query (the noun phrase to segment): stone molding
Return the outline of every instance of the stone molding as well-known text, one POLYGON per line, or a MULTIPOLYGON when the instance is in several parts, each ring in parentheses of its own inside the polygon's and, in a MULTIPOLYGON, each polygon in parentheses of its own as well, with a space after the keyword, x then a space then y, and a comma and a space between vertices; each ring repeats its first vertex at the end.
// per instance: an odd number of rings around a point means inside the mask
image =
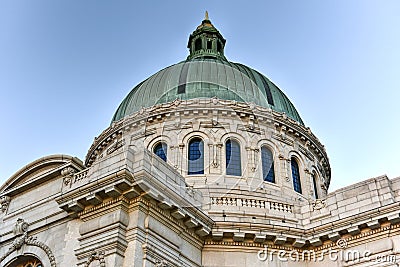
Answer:
POLYGON ((345 236, 365 236, 389 229, 400 228, 400 216, 398 210, 398 205, 394 204, 392 208, 387 210, 380 210, 384 214, 377 215, 367 214, 365 218, 358 218, 356 223, 344 220, 336 226, 332 226, 329 222, 320 226, 319 229, 311 228, 307 229, 303 227, 293 226, 293 223, 289 223, 290 219, 287 219, 288 224, 273 224, 273 226, 262 223, 260 227, 255 227, 250 223, 236 223, 232 221, 217 221, 212 231, 211 235, 207 240, 211 239, 213 242, 222 241, 224 236, 229 237, 233 235, 237 232, 242 232, 248 237, 252 237, 254 243, 264 243, 265 239, 273 240, 274 245, 280 245, 286 242, 289 237, 293 241, 292 245, 300 248, 305 245, 307 241, 315 248, 320 247, 324 241, 329 240, 335 242, 345 236), (387 225, 381 225, 380 221, 387 221, 387 225), (358 231, 355 230, 356 226, 358 231))
MULTIPOLYGON (((173 211, 172 214, 191 222, 187 222, 186 227, 199 229, 195 232, 201 237, 209 233, 212 225, 208 216, 205 213, 189 207, 197 207, 201 205, 201 193, 188 186, 185 181, 173 168, 151 152, 146 149, 141 153, 135 153, 135 162, 139 161, 143 161, 139 168, 135 170, 135 177, 132 173, 128 166, 133 163, 129 162, 129 157, 121 163, 121 166, 115 167, 119 171, 92 181, 85 179, 76 187, 68 188, 63 195, 56 199, 61 209, 67 211, 71 217, 81 217, 90 210, 101 208, 104 205, 103 200, 111 197, 115 199, 122 197, 128 200, 132 200, 139 196, 143 196, 155 200, 161 208, 173 211), (174 182, 164 179, 158 179, 158 171, 153 169, 149 170, 144 167, 150 164, 164 165, 169 168, 162 171, 167 172, 172 176, 176 177, 174 182)), ((129 149, 126 151, 120 153, 132 153, 129 149)))
MULTIPOLYGON (((339 246, 338 245, 338 240, 344 243, 349 247, 356 246, 360 244, 367 244, 370 238, 374 240, 380 239, 384 239, 393 236, 398 236, 400 229, 400 224, 392 224, 364 232, 358 234, 354 236, 339 236, 336 241, 330 240, 331 242, 326 242, 317 246, 307 247, 306 249, 310 251, 318 252, 339 246)), ((225 246, 236 247, 245 247, 249 248, 253 247, 258 248, 262 248, 266 246, 271 249, 276 250, 294 251, 302 252, 304 249, 301 247, 292 246, 285 243, 287 239, 283 238, 283 242, 277 242, 274 240, 260 242, 242 241, 244 242, 226 241, 221 238, 219 239, 205 240, 205 246, 215 246, 220 248, 225 246)), ((295 239, 294 243, 298 240, 306 241, 303 239, 295 239)), ((337 247, 341 249, 341 247, 337 247)))

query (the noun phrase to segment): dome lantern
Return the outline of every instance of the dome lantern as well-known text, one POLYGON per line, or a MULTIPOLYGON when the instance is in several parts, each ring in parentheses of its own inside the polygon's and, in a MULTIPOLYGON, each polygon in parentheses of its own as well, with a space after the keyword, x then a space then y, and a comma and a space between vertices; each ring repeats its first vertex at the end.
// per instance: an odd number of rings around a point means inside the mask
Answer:
POLYGON ((209 19, 207 10, 204 19, 202 22, 190 36, 187 47, 189 48, 190 54, 187 59, 202 58, 216 58, 226 60, 224 56, 224 48, 226 41, 220 33, 214 26, 209 19))

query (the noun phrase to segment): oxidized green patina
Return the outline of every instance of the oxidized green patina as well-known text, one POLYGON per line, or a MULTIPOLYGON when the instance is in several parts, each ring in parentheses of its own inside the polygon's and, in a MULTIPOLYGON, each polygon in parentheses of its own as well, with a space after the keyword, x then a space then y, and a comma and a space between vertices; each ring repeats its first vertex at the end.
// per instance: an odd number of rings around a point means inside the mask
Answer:
POLYGON ((199 98, 211 98, 216 97, 220 99, 251 103, 283 113, 302 124, 302 120, 294 106, 282 91, 266 77, 255 70, 244 65, 226 60, 224 53, 225 40, 215 27, 210 23, 207 14, 205 19, 190 36, 188 46, 190 53, 187 60, 168 67, 156 73, 136 86, 132 90, 122 102, 114 115, 112 122, 122 119, 143 108, 163 103, 171 102, 177 99, 185 100, 199 98))

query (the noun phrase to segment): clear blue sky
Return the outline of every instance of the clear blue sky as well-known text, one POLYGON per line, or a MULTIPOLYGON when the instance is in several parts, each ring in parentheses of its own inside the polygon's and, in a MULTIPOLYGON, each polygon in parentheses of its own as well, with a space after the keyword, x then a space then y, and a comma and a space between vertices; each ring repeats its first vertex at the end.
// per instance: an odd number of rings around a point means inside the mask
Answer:
POLYGON ((188 36, 202 20, 205 9, 209 11, 210 19, 227 40, 225 52, 229 60, 242 63, 257 69, 277 84, 289 97, 297 108, 305 122, 326 146, 332 169, 332 181, 330 191, 355 182, 384 174, 392 178, 400 176, 399 155, 400 111, 398 107, 400 96, 400 1, 353 0, 251 1, 165 1, 35 0, 2 0, 0 7, 0 184, 25 165, 43 156, 60 153, 76 156, 83 160, 94 138, 108 127, 113 114, 119 104, 132 87, 160 69, 185 59, 188 53, 186 47, 188 36))

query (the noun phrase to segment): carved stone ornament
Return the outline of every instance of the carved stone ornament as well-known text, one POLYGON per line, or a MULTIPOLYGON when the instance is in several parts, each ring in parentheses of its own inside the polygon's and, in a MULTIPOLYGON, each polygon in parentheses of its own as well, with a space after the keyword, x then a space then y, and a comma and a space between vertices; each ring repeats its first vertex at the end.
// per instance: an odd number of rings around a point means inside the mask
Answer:
POLYGON ((91 255, 89 257, 86 262, 85 261, 84 267, 88 267, 93 261, 99 261, 100 265, 100 267, 105 267, 104 252, 94 251, 92 251, 91 255))
POLYGON ((2 267, 1 262, 15 251, 22 249, 24 245, 31 246, 35 246, 42 249, 48 257, 50 262, 50 267, 56 267, 55 257, 50 248, 45 244, 39 241, 37 241, 36 237, 28 236, 28 224, 23 219, 19 218, 16 223, 13 230, 14 233, 17 237, 13 242, 5 254, 0 257, 0 265, 2 267))
POLYGON ((160 260, 160 259, 156 261, 156 265, 154 266, 159 267, 169 267, 168 262, 166 260, 162 259, 164 260, 160 260))
POLYGON ((321 184, 321 188, 324 192, 326 195, 327 191, 327 186, 325 184, 321 184))
POLYGON ((19 236, 25 234, 27 232, 28 228, 29 225, 23 219, 19 218, 18 218, 16 223, 13 229, 13 232, 15 236, 19 236))
POLYGON ((72 184, 72 180, 73 176, 76 171, 75 169, 69 166, 61 170, 61 174, 64 178, 63 179, 65 185, 67 185, 72 184))
POLYGON ((12 199, 8 196, 3 196, 1 197, 0 198, 0 208, 2 212, 4 212, 7 210, 7 206, 8 207, 11 200, 12 199))
POLYGON ((313 210, 316 211, 314 210, 319 210, 325 207, 326 207, 326 203, 325 199, 316 199, 315 202, 312 203, 313 210))
POLYGON ((107 149, 107 155, 109 155, 116 151, 120 148, 124 146, 125 144, 125 139, 123 139, 119 141, 115 141, 115 142, 111 147, 107 149))

